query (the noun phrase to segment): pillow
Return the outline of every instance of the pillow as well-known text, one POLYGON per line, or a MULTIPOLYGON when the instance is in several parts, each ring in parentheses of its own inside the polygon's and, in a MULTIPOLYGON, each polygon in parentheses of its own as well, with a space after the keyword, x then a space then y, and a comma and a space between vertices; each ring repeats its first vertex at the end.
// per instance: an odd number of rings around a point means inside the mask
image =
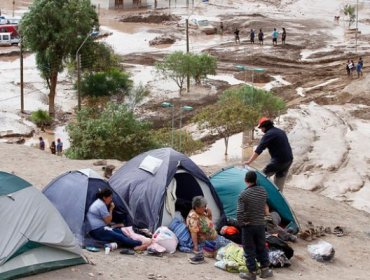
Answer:
POLYGON ((139 167, 141 169, 149 172, 154 175, 157 172, 161 165, 163 161, 164 160, 162 160, 149 155, 144 158, 139 167))

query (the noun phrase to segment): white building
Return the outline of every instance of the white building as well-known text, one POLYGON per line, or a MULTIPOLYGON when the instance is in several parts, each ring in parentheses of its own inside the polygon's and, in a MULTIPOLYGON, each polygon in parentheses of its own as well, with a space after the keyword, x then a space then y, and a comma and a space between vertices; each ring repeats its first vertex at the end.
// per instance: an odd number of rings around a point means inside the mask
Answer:
POLYGON ((127 9, 143 7, 147 6, 147 0, 91 0, 91 4, 97 7, 104 8, 104 9, 117 8, 127 9))

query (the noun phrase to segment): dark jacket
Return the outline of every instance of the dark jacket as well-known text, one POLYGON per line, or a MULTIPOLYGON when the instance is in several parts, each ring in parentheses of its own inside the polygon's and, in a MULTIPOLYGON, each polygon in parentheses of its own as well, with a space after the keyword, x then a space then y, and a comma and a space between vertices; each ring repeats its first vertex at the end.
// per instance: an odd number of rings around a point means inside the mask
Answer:
POLYGON ((286 133, 282 130, 273 126, 268 128, 255 151, 257 154, 261 154, 266 148, 268 149, 271 157, 271 161, 274 163, 285 163, 293 160, 293 156, 291 147, 288 140, 286 133))

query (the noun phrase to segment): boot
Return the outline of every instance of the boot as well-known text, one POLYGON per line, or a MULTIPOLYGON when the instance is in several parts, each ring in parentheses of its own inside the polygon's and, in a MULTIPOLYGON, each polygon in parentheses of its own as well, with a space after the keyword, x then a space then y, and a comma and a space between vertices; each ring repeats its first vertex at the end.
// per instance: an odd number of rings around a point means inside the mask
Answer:
POLYGON ((241 272, 240 274, 239 272, 239 277, 243 279, 252 280, 256 280, 257 277, 255 272, 241 272))
POLYGON ((261 278, 265 278, 272 277, 273 276, 273 272, 272 269, 268 268, 270 267, 264 267, 266 268, 261 268, 261 272, 260 276, 261 278))

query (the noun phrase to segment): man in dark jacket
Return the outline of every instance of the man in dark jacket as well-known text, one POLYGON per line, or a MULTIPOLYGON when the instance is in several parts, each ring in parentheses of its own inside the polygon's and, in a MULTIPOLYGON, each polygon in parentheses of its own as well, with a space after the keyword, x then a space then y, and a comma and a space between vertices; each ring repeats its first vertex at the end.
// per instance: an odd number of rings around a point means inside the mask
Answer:
POLYGON ((257 177, 256 173, 253 171, 248 171, 245 176, 246 189, 242 191, 238 199, 237 208, 237 221, 242 230, 242 242, 246 260, 246 265, 248 269, 248 273, 240 273, 239 275, 241 279, 256 280, 257 269, 256 258, 261 266, 261 272, 260 277, 265 278, 273 276, 273 272, 269 267, 270 264, 267 250, 265 244, 265 223, 264 216, 266 211, 267 193, 263 187, 256 185, 257 177))
POLYGON ((283 191, 285 180, 293 160, 292 150, 290 145, 286 134, 282 129, 276 128, 271 120, 265 117, 264 117, 259 120, 258 128, 265 133, 255 151, 248 161, 245 162, 246 165, 250 165, 267 147, 271 157, 270 161, 262 171, 269 177, 275 174, 274 182, 281 192, 283 191))

